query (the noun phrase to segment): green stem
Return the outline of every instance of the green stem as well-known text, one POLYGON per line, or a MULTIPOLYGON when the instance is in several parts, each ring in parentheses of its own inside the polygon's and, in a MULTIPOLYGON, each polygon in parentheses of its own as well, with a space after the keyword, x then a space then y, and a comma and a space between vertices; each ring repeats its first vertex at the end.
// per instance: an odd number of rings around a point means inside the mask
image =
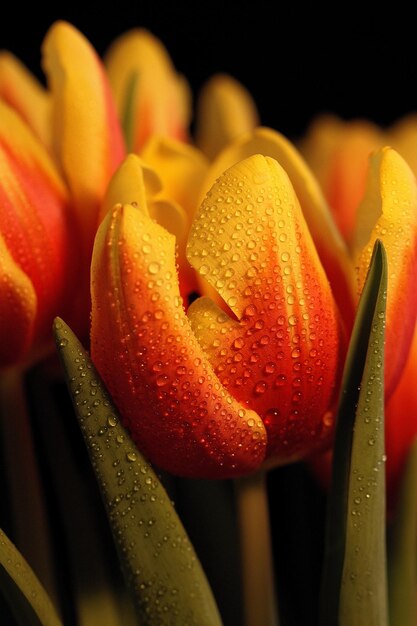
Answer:
POLYGON ((236 480, 237 494, 237 507, 239 520, 241 551, 243 573, 242 577, 244 601, 245 626, 279 626, 278 611, 274 580, 274 572, 268 501, 266 486, 266 472, 260 472, 253 475, 236 480))
POLYGON ((0 374, 0 437, 9 506, 9 514, 14 542, 43 584, 54 601, 57 597, 52 564, 52 557, 44 499, 34 445, 24 385, 24 374, 19 368, 9 368, 0 374))

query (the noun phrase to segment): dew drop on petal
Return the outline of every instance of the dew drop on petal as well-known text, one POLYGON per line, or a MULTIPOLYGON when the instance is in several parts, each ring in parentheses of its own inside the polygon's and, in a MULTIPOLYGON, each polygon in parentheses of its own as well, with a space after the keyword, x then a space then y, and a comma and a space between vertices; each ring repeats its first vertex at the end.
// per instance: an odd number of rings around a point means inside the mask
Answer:
POLYGON ((149 264, 148 269, 149 273, 153 275, 157 274, 159 272, 160 268, 160 267, 159 263, 155 262, 153 262, 149 264))
POLYGON ((267 384, 263 381, 258 381, 260 382, 257 382, 254 388, 254 391, 256 395, 261 395, 265 392, 267 388, 267 384))

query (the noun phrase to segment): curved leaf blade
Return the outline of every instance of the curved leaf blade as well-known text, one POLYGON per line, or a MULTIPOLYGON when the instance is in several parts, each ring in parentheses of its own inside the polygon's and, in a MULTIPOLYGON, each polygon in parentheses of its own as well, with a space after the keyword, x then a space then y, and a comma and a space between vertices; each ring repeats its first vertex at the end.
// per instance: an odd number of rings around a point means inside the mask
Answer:
POLYGON ((4 532, 0 528, 0 589, 10 608, 18 624, 22 626, 63 626, 47 593, 26 561, 4 532))
POLYGON ((121 425, 119 416, 87 353, 74 334, 62 320, 56 319, 54 326, 54 333, 75 409, 101 492, 127 583, 132 592, 141 625, 157 626, 183 624, 199 626, 221 626, 221 621, 216 604, 204 573, 187 535, 161 483, 150 465, 138 450, 126 431, 121 425))
POLYGON ((385 531, 384 412, 384 349, 387 272, 386 254, 381 242, 376 241, 365 285, 362 294, 351 339, 343 377, 333 458, 333 475, 327 511, 327 528, 322 593, 321 626, 367 626, 374 623, 383 626, 388 624, 385 531))

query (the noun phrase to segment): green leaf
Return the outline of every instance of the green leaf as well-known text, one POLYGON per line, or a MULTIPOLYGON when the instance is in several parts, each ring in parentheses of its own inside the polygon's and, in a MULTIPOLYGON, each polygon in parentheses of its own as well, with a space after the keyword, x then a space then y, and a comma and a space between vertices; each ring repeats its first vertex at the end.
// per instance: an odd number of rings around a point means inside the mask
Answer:
POLYGON ((221 621, 210 587, 189 539, 160 481, 150 465, 137 449, 125 429, 121 426, 120 419, 103 384, 88 355, 72 332, 62 320, 56 319, 54 329, 57 344, 75 409, 102 495, 126 580, 133 594, 141 625, 158 626, 177 624, 192 626, 219 626, 221 621))
POLYGON ((396 507, 394 523, 390 533, 388 566, 389 582, 389 591, 390 621, 392 625, 409 626, 416 626, 417 596, 417 438, 410 449, 401 485, 399 497, 396 507))
POLYGON ((136 96, 139 78, 138 72, 132 72, 127 82, 125 96, 122 120, 122 126, 125 139, 127 152, 133 151, 134 147, 135 117, 135 109, 134 107, 136 96))
POLYGON ((387 602, 385 521, 384 420, 384 346, 387 270, 386 257, 382 242, 376 241, 367 278, 362 294, 351 339, 343 376, 333 456, 333 469, 332 486, 329 494, 322 594, 321 626, 366 626, 373 625, 384 626, 388 625, 387 602))
POLYGON ((26 380, 26 391, 31 400, 31 420, 36 437, 39 455, 42 460, 42 472, 45 490, 53 507, 55 556, 61 593, 61 614, 64 623, 88 626, 137 626, 137 615, 120 571, 118 560, 109 532, 107 517, 101 502, 101 498, 78 425, 73 418, 69 398, 61 380, 57 381, 46 364, 40 363, 29 371, 26 380))
POLYGON ((12 612, 18 624, 22 626, 63 626, 55 610, 47 593, 24 558, 2 530, 0 530, 0 590, 9 604, 12 612))

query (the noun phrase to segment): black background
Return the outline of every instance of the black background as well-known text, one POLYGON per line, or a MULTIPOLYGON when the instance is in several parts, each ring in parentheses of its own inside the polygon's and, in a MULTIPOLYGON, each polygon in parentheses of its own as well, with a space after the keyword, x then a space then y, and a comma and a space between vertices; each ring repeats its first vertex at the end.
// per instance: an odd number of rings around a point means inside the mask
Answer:
POLYGON ((228 72, 243 82, 255 97, 263 124, 273 127, 292 138, 301 135, 316 114, 323 111, 332 111, 345 118, 367 117, 382 125, 389 124, 404 114, 417 108, 416 84, 417 32, 414 27, 414 20, 397 3, 384 12, 381 6, 371 7, 340 4, 327 6, 255 0, 251 2, 154 2, 116 2, 98 5, 84 4, 81 9, 74 4, 59 3, 49 10, 36 3, 16 14, 3 15, 0 25, 0 47, 11 49, 40 77, 40 46, 45 33, 55 19, 69 20, 86 35, 101 55, 114 38, 134 26, 146 27, 163 41, 179 71, 187 76, 195 96, 205 80, 218 71, 228 72))

